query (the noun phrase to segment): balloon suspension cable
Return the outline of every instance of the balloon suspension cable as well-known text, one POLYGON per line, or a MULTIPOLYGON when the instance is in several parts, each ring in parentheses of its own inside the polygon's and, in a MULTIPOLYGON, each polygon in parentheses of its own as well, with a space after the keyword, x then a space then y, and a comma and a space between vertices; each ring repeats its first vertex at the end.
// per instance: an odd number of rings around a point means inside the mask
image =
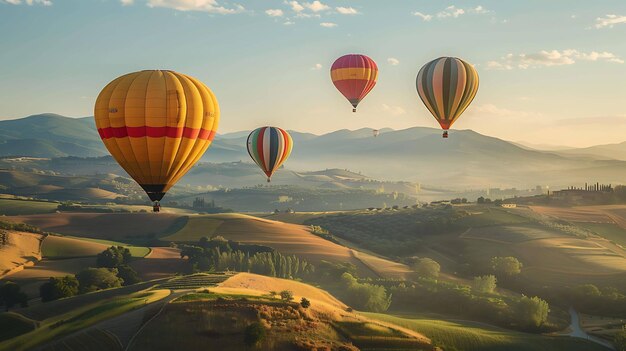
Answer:
POLYGON ((449 131, 445 130, 443 132, 442 138, 448 138, 448 132, 449 131))

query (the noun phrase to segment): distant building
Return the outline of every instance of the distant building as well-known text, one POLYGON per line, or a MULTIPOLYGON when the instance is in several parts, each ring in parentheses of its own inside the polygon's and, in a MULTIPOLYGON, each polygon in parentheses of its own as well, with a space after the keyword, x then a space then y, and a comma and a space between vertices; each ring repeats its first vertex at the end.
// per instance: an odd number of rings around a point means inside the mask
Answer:
POLYGON ((512 203, 505 203, 501 204, 501 207, 506 208, 516 208, 517 206, 516 204, 512 203))

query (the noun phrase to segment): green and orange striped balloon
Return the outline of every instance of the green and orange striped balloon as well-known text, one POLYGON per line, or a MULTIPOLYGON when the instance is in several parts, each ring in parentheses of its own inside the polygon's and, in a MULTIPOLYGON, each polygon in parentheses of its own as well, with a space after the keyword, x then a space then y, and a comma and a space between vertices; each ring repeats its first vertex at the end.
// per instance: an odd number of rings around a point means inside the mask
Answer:
POLYGON ((247 141, 247 149, 250 156, 263 171, 267 176, 267 181, 270 182, 272 175, 285 161, 289 156, 292 150, 293 145, 293 141, 290 135, 284 130, 280 128, 267 126, 256 129, 249 134, 247 141))
POLYGON ((474 67, 468 63, 458 58, 452 57, 440 57, 424 65, 420 70, 417 76, 416 83, 417 90, 420 97, 424 104, 439 123, 444 131, 443 135, 444 139, 448 137, 448 130, 452 125, 468 107, 474 98, 477 92, 479 84, 479 79, 478 74, 474 67))

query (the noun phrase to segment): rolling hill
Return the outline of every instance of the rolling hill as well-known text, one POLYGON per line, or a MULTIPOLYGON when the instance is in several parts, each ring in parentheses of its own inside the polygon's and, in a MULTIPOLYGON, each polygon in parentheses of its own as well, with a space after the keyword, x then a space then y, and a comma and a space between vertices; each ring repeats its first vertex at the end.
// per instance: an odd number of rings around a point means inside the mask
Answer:
POLYGON ((45 114, 35 115, 13 120, 0 121, 0 156, 22 156, 45 157, 80 156, 101 156, 107 153, 95 129, 93 118, 71 118, 49 113, 45 114))
MULTIPOLYGON (((286 166, 293 170, 308 171, 331 168, 350 169, 382 180, 403 180, 438 186, 461 188, 475 187, 530 187, 539 184, 561 187, 590 180, 608 183, 617 183, 623 181, 623 172, 626 162, 620 160, 622 146, 597 146, 594 150, 541 151, 522 147, 507 141, 483 135, 470 130, 453 130, 448 140, 442 140, 439 129, 415 127, 402 130, 386 130, 377 137, 372 137, 372 129, 340 130, 321 135, 291 131, 295 146, 286 166), (580 157, 581 153, 593 156, 580 157)), ((91 118, 70 118, 48 114, 0 122, 0 155, 21 155, 42 157, 77 156, 81 157, 106 155, 91 118), (14 145, 28 146, 22 148, 14 145)), ((235 162, 250 159, 245 148, 246 131, 217 135, 210 149, 201 160, 209 162, 235 162)), ((199 168, 190 173, 182 182, 215 175, 205 168, 199 168)), ((246 176, 260 174, 251 167, 246 176)), ((338 185, 331 182, 323 186, 332 188, 338 185)), ((220 182, 219 178, 212 185, 220 182)), ((116 172, 121 171, 113 166, 116 172)))

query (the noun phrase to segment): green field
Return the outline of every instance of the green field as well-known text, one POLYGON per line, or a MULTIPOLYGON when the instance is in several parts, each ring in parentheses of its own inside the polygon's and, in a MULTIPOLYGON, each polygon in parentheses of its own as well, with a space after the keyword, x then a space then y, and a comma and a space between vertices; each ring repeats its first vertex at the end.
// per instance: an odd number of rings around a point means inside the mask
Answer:
POLYGON ((491 207, 485 207, 477 206, 471 207, 471 211, 477 211, 456 221, 458 225, 469 227, 478 227, 487 226, 506 225, 527 223, 531 222, 531 220, 520 215, 515 214, 503 209, 491 207))
POLYGON ((116 337, 108 332, 95 328, 74 336, 69 337, 46 348, 46 351, 71 351, 78 350, 101 351, 114 351, 121 350, 121 347, 116 337))
POLYGON ((20 314, 28 318, 39 321, 43 321, 72 310, 81 309, 98 302, 138 292, 142 290, 148 289, 163 281, 163 279, 160 280, 144 282, 124 287, 97 291, 68 298, 38 304, 19 310, 20 314))
POLYGON ((198 273, 194 274, 180 277, 176 277, 171 279, 166 282, 162 283, 159 287, 165 289, 194 289, 206 287, 215 286, 220 283, 233 276, 230 274, 212 274, 198 273))
POLYGON ((195 217, 189 217, 187 222, 183 228, 175 233, 166 237, 160 239, 166 241, 189 242, 196 242, 202 237, 210 237, 214 235, 217 229, 221 226, 224 221, 218 218, 213 218, 205 216, 199 217, 193 216, 195 217))
POLYGON ((41 326, 33 331, 29 332, 0 343, 0 350, 5 351, 11 351, 28 350, 44 343, 86 328, 100 321, 105 320, 141 307, 164 298, 169 295, 169 290, 154 290, 156 291, 139 292, 94 303, 83 308, 78 308, 70 310, 65 310, 64 313, 42 321, 41 326))
POLYGON ((20 315, 13 313, 7 312, 5 313, 0 313, 0 342, 6 340, 10 339, 25 333, 32 331, 35 327, 34 322, 20 315))
POLYGON ((87 238, 81 238, 69 236, 58 237, 52 236, 48 236, 44 241, 42 245, 42 257, 55 259, 93 256, 103 251, 112 246, 123 246, 129 249, 133 257, 138 258, 145 257, 150 251, 149 247, 134 246, 130 246, 126 244, 118 242, 106 240, 87 238))
POLYGON ((616 224, 612 223, 599 223, 581 222, 577 222, 576 225, 584 228, 591 231, 608 240, 610 240, 626 248, 626 230, 622 228, 616 224))
POLYGON ((367 317, 395 324, 420 333, 430 338, 436 346, 442 347, 446 350, 481 351, 558 351, 562 350, 573 351, 608 351, 604 347, 582 339, 556 336, 547 336, 510 331, 477 323, 469 322, 439 320, 428 318, 410 318, 393 316, 384 314, 368 313, 362 313, 367 317))
POLYGON ((9 216, 18 215, 26 215, 48 213, 52 213, 56 211, 59 204, 55 202, 36 201, 15 199, 0 199, 0 215, 5 215, 9 216))

